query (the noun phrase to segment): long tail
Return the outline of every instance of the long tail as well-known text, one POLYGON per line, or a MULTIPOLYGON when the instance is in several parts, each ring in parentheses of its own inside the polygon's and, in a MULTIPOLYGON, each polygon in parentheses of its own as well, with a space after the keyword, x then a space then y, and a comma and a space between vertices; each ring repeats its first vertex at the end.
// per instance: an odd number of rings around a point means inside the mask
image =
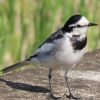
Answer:
POLYGON ((19 68, 23 66, 28 65, 32 62, 27 60, 26 60, 21 62, 20 62, 13 65, 7 67, 1 70, 0 72, 2 72, 2 74, 6 73, 15 69, 19 68))

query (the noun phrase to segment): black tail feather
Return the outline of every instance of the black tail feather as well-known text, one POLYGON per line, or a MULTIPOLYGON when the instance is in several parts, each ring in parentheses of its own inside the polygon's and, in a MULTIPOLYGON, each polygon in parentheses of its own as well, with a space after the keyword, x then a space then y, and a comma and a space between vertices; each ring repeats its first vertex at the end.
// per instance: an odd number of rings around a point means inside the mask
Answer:
POLYGON ((13 65, 7 67, 1 70, 0 72, 3 74, 13 70, 21 67, 26 65, 30 64, 30 61, 26 60, 21 62, 20 62, 13 65))

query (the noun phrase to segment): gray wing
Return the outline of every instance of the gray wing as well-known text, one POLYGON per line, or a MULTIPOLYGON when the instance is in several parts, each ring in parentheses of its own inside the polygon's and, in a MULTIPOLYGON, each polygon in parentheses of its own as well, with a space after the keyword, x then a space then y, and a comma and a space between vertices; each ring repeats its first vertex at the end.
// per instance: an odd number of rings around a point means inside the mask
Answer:
POLYGON ((48 52, 52 50, 55 46, 55 44, 56 46, 58 42, 59 44, 59 39, 62 39, 64 35, 63 31, 61 29, 59 30, 54 33, 42 44, 38 47, 38 48, 30 58, 36 57, 37 56, 44 52, 48 52))

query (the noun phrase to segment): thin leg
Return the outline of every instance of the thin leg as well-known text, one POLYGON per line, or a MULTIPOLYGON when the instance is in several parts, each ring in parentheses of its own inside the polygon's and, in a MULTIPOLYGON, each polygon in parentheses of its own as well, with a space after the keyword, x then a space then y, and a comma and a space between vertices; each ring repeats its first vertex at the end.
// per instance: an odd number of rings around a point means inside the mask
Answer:
POLYGON ((48 76, 49 80, 50 90, 50 94, 54 95, 53 94, 51 81, 52 77, 52 69, 50 69, 48 76))
POLYGON ((72 93, 71 92, 68 82, 68 78, 66 72, 65 74, 65 78, 68 89, 69 93, 70 94, 65 96, 70 99, 71 98, 77 100, 81 99, 80 98, 74 97, 72 93))
POLYGON ((52 86, 51 82, 52 76, 52 70, 51 68, 48 75, 50 87, 50 98, 54 99, 55 100, 59 99, 61 97, 55 97, 52 90, 52 86))

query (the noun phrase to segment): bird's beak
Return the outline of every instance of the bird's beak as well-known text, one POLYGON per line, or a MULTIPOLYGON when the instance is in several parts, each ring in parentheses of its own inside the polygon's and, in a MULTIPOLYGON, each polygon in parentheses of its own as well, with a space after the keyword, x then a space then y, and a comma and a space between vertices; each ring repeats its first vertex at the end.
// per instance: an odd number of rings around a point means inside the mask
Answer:
POLYGON ((88 26, 97 26, 99 24, 89 23, 88 26))

